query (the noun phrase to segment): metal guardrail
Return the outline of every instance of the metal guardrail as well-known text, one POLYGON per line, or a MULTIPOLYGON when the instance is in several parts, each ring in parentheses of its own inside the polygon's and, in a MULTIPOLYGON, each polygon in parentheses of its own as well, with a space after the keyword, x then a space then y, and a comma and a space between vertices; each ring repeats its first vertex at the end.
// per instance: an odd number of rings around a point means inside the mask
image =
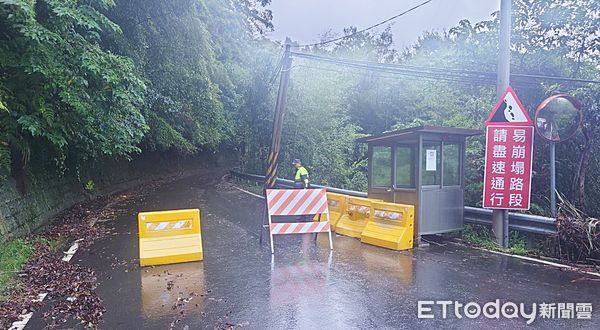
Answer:
MULTIPOLYGON (((529 233, 543 235, 551 235, 556 233, 556 223, 555 219, 541 216, 517 213, 509 213, 509 229, 529 233)), ((466 206, 464 208, 464 221, 467 223, 491 226, 492 222, 492 210, 466 206)))
MULTIPOLYGON (((532 234, 545 235, 551 235, 556 233, 556 223, 555 219, 541 216, 517 213, 509 213, 509 229, 532 234)), ((467 223, 490 226, 492 225, 492 210, 466 206, 464 208, 464 221, 467 223)), ((333 192, 358 197, 367 197, 367 193, 323 186, 319 185, 310 185, 317 188, 326 188, 328 192, 333 192)), ((231 175, 239 178, 260 183, 264 183, 264 176, 239 172, 236 170, 230 170, 231 175)), ((277 179, 276 184, 281 187, 289 188, 293 187, 293 180, 277 179)))
MULTIPOLYGON (((331 192, 343 194, 356 197, 367 197, 367 193, 330 187, 323 186, 321 185, 311 184, 311 187, 320 188, 325 188, 329 192, 331 192)), ((264 184, 265 177, 261 175, 243 173, 236 170, 230 170, 230 172, 233 176, 251 181, 258 182, 264 184)), ((294 182, 291 180, 282 179, 278 178, 275 183, 280 187, 293 188, 294 182)))

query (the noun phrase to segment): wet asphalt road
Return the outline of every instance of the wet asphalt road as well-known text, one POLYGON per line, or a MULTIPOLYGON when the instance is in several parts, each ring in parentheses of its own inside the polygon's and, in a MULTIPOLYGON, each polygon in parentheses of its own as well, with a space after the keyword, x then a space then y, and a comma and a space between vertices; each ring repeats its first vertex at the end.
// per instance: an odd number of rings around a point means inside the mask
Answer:
MULTIPOLYGON (((321 235, 315 244, 312 235, 275 237, 275 256, 270 253, 267 240, 260 246, 258 238, 262 201, 233 189, 220 181, 223 170, 208 170, 201 174, 169 183, 150 194, 140 204, 127 206, 122 215, 108 225, 114 228, 114 234, 95 243, 91 249, 79 251, 74 258, 78 263, 95 269, 99 278, 98 292, 107 307, 101 329, 207 329, 235 327, 254 329, 433 328, 525 328, 525 319, 458 319, 450 312, 447 319, 441 319, 441 307, 434 308, 435 319, 421 320, 417 318, 417 300, 446 300, 485 303, 497 299, 519 303, 543 303, 591 302, 595 309, 600 308, 600 282, 590 276, 454 245, 431 246, 410 251, 397 252, 363 244, 359 240, 335 235, 334 251, 330 252, 326 235, 321 235), (175 209, 179 208, 201 208, 204 257, 202 262, 139 268, 136 214, 140 211, 175 209)), ((598 311, 593 311, 592 320, 537 319, 533 325, 542 328, 598 328, 598 311)), ((38 314, 29 324, 29 328, 38 328, 43 325, 38 314)))

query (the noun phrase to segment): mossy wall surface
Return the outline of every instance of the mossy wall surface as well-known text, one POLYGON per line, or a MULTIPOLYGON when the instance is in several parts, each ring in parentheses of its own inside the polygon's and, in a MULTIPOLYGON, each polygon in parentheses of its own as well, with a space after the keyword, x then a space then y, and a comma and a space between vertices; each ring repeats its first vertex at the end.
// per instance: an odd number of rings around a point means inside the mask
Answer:
POLYGON ((26 175, 16 177, 10 176, 0 183, 0 241, 25 235, 45 225, 55 214, 64 209, 93 196, 119 191, 162 177, 174 175, 180 172, 193 170, 198 168, 216 166, 231 167, 236 165, 237 153, 233 152, 223 152, 219 154, 201 154, 191 157, 180 157, 173 155, 155 153, 139 155, 131 160, 107 160, 90 165, 85 169, 80 170, 78 174, 70 172, 60 175, 54 171, 41 168, 29 171, 26 175), (88 180, 93 180, 94 188, 90 193, 83 188, 88 180))

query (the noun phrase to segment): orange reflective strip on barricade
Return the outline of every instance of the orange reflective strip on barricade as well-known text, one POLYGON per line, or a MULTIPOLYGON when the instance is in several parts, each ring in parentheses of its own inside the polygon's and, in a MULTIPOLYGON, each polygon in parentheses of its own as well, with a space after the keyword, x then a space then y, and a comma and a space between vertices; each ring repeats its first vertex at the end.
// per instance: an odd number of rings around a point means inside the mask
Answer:
POLYGON ((297 234, 326 232, 329 234, 330 248, 332 249, 331 227, 329 221, 329 215, 327 194, 325 189, 267 189, 266 194, 266 198, 269 222, 269 227, 271 242, 271 252, 274 253, 273 235, 284 234, 297 234), (313 215, 313 214, 326 216, 327 221, 295 223, 273 223, 272 216, 290 216, 313 215))
POLYGON ((325 221, 326 222, 317 222, 295 223, 279 223, 271 224, 270 227, 272 234, 291 234, 308 233, 327 232, 331 229, 329 223, 325 221))
POLYGON ((162 231, 182 229, 190 229, 192 226, 192 221, 190 220, 181 220, 183 221, 169 222, 163 222, 147 223, 146 226, 146 230, 147 232, 158 231, 162 231))
POLYGON ((325 189, 267 189, 267 200, 269 212, 270 215, 294 215, 321 214, 327 210, 327 201, 325 189))
POLYGON ((299 211, 300 209, 309 198, 309 194, 303 194, 298 201, 292 208, 290 212, 292 214, 299 211))

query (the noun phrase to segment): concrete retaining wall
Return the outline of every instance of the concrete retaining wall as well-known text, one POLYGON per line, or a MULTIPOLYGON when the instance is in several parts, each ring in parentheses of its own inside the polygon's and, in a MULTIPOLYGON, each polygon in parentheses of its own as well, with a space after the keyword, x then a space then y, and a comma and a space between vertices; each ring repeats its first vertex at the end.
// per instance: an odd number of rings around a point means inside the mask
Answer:
POLYGON ((123 160, 108 160, 90 165, 87 169, 78 173, 68 173, 62 176, 54 173, 54 170, 37 169, 34 173, 29 173, 25 178, 17 179, 10 177, 0 183, 0 242, 15 237, 25 235, 44 225, 58 212, 79 202, 91 197, 123 190, 154 179, 175 174, 179 172, 205 167, 220 166, 230 167, 236 164, 237 154, 233 152, 224 152, 219 154, 200 154, 193 157, 179 157, 175 155, 154 153, 136 156, 131 161, 123 160), (92 180, 94 184, 94 189, 91 195, 83 187, 88 180, 92 180))

